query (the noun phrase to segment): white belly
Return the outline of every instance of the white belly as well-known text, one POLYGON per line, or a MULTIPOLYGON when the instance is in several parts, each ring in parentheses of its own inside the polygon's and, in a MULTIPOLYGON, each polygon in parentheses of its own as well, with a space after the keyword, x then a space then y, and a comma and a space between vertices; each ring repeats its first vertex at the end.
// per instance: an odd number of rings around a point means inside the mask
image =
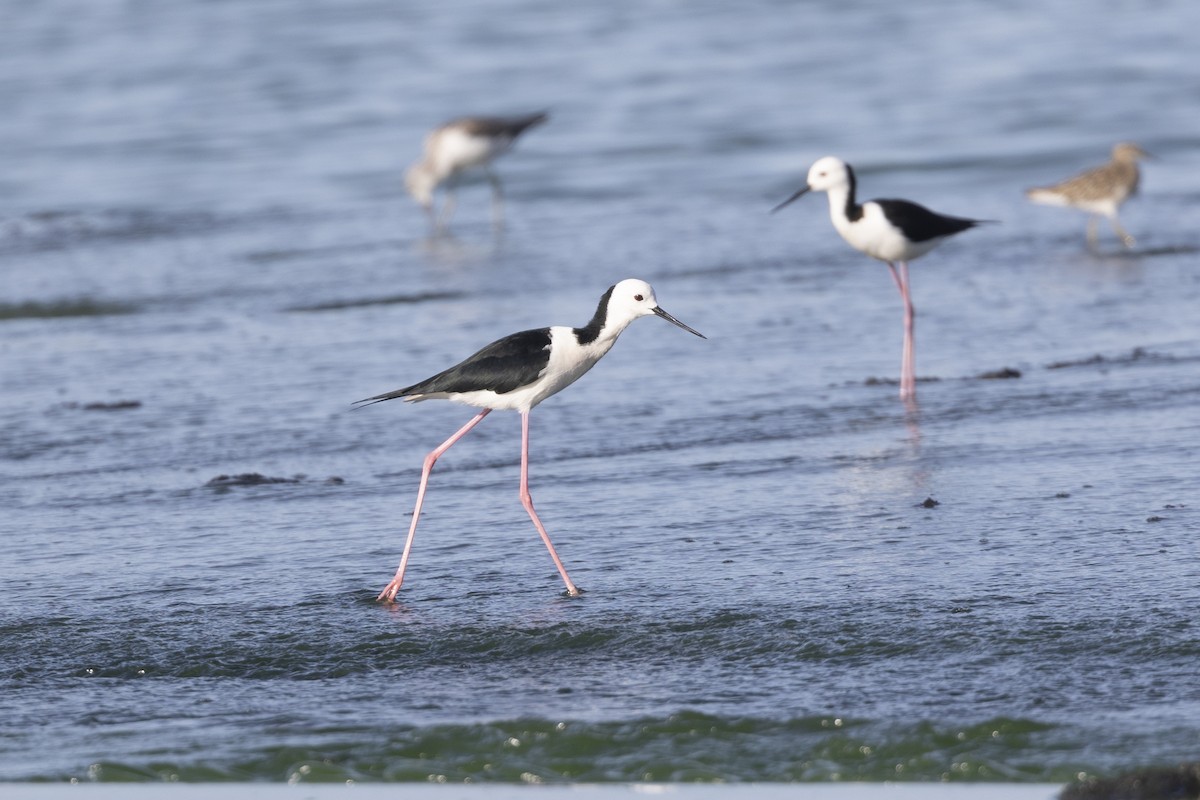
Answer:
POLYGON ((505 138, 496 138, 471 135, 455 127, 441 132, 436 147, 435 160, 438 173, 446 175, 485 164, 509 148, 512 140, 505 138))
POLYGON ((551 327, 551 357, 544 370, 534 382, 509 392, 501 394, 491 391, 479 391, 451 394, 446 398, 452 401, 476 407, 527 412, 544 400, 572 384, 589 371, 612 346, 616 338, 600 339, 588 345, 579 346, 572 329, 564 326, 551 327))
POLYGON ((915 243, 906 239, 897 228, 889 223, 878 205, 870 202, 863 204, 863 215, 859 220, 852 222, 839 214, 832 213, 833 224, 841 236, 854 248, 876 259, 887 262, 912 260, 932 250, 941 240, 937 238, 915 243))

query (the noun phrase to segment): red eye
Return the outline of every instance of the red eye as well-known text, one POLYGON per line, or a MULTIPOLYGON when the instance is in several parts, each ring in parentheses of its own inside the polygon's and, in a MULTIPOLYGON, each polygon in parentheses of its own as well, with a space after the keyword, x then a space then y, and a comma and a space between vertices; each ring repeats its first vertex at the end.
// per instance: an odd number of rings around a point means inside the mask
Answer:
POLYGON ((643 295, 639 294, 636 294, 634 297, 635 301, 642 302, 644 299, 643 295))

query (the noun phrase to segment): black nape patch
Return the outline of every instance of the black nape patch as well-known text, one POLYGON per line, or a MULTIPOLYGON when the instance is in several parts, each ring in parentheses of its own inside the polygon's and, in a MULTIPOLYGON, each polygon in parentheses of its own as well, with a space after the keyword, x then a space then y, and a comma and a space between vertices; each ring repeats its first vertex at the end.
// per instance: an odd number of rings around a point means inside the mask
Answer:
POLYGON ((582 328, 574 328, 573 332, 580 344, 585 345, 595 341, 598 337, 606 322, 608 307, 615 285, 609 287, 600 300, 594 316, 588 324, 582 328))
POLYGON ((849 186, 845 210, 845 214, 850 222, 858 222, 862 217, 864 212, 862 206, 856 203, 856 192, 857 182, 855 174, 851 166, 847 163, 845 166, 847 174, 849 186))

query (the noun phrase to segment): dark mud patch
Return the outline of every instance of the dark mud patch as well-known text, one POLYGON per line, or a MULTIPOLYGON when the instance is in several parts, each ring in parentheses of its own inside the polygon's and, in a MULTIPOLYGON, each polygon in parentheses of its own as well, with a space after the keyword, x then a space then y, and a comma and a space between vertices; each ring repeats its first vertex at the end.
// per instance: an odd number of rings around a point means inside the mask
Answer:
POLYGON ((329 311, 374 306, 401 304, 414 304, 444 300, 457 299, 465 296, 464 292, 449 291, 445 292, 428 292, 424 293, 392 295, 383 297, 340 300, 286 308, 285 311, 294 312, 314 312, 329 311))
POLYGON ((120 411, 137 409, 142 407, 142 402, 134 400, 118 400, 120 401, 102 402, 89 402, 85 403, 73 402, 68 402, 61 404, 61 408, 72 410, 95 411, 120 411))
POLYGON ((997 380, 1018 379, 1022 377, 1022 373, 1017 369, 1009 367, 1005 367, 996 370, 986 371, 977 375, 976 378, 982 380, 997 380))
MULTIPOLYGON (((898 378, 869 377, 863 381, 863 386, 898 386, 900 382, 898 378)), ((933 383, 940 382, 943 378, 932 376, 921 377, 919 376, 915 378, 916 383, 933 383)))
POLYGON ((1105 365, 1126 364, 1157 357, 1141 347, 1135 347, 1128 355, 1109 357, 1098 354, 1082 359, 1058 361, 1047 364, 1045 368, 1052 370, 1088 366, 1105 365))
POLYGON ((1138 259, 1164 256, 1193 254, 1200 251, 1200 247, 1193 245, 1162 245, 1162 246, 1126 249, 1099 249, 1085 246, 1085 251, 1093 258, 1104 261, 1134 261, 1138 259))
POLYGON ((119 315, 136 313, 139 309, 132 304, 113 301, 101 301, 89 299, 78 299, 47 302, 30 301, 14 304, 0 303, 0 320, 102 316, 119 315))
POLYGON ((341 485, 345 483, 344 479, 333 475, 323 480, 314 480, 305 475, 301 474, 290 477, 281 477, 267 476, 255 472, 232 475, 221 474, 207 481, 203 486, 222 492, 228 491, 233 488, 268 485, 313 483, 317 482, 327 485, 341 485))

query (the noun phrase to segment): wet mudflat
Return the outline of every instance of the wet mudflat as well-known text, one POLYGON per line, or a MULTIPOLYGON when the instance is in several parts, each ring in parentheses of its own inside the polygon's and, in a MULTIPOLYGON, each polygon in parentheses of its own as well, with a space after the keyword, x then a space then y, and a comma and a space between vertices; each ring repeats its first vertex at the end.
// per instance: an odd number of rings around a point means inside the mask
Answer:
POLYGON ((364 2, 101 9, 80 16, 48 2, 11 21, 0 55, 9 120, 0 215, 0 475, 6 561, 0 572, 0 780, 594 781, 993 780, 1047 782, 1194 757, 1200 730, 1197 451, 1200 434, 1200 237, 1196 109, 1171 99, 1200 82, 1185 34, 1198 11, 1182 1, 1157 14, 963 9, 951 3, 720 7, 622 5, 561 9, 521 2, 504 16, 455 8, 405 10, 364 2), (397 565, 423 457, 473 413, 441 402, 351 409, 350 402, 423 379, 503 334, 548 324, 584 325, 605 287, 627 276, 651 280, 665 309, 710 337, 704 342, 655 320, 636 322, 592 374, 534 411, 532 485, 539 512, 584 597, 569 599, 517 498, 519 418, 495 413, 438 463, 400 603, 373 602, 397 565), (897 400, 902 310, 886 270, 838 239, 819 194, 767 215, 827 153, 856 164, 862 197, 906 196, 941 211, 998 220, 915 262, 918 404, 897 400), (427 127, 465 111, 510 113, 545 107, 553 117, 497 165, 508 197, 504 230, 492 228, 486 183, 463 187, 451 235, 433 237, 398 181, 427 127), (1134 139, 1157 155, 1121 219, 1140 242, 1127 252, 1109 234, 1089 253, 1081 215, 1026 205, 1020 191, 1100 162, 1118 139, 1134 139))

